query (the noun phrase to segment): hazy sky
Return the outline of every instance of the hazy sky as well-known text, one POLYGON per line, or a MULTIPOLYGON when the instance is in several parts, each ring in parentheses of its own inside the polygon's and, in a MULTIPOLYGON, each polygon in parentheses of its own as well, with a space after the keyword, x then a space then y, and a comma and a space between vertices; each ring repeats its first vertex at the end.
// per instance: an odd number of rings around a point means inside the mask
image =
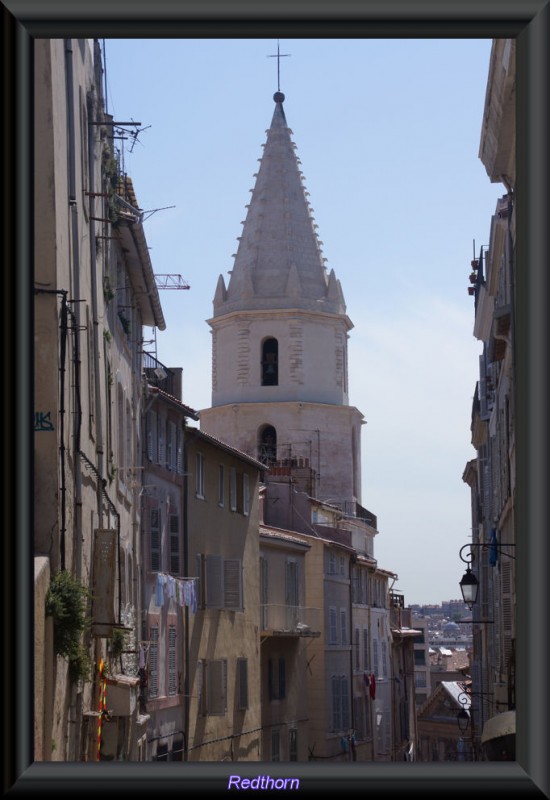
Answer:
MULTIPOLYGON (((481 345, 473 336, 474 302, 468 291, 471 259, 488 240, 491 216, 505 187, 491 183, 478 157, 491 40, 290 39, 280 41, 280 87, 286 97, 284 108, 297 148, 327 267, 341 282, 353 328, 349 340, 349 401, 365 415, 362 439, 362 504, 379 517, 374 552, 380 566, 400 575, 393 589, 404 594, 406 603, 436 603, 461 596, 458 584, 465 568, 457 553, 471 535, 470 491, 461 478, 467 462, 476 455, 471 443, 470 420, 481 345)), ((132 177, 139 205, 146 213, 145 230, 155 274, 181 275, 191 289, 160 291, 167 330, 156 332, 156 356, 166 365, 183 367, 184 403, 198 410, 211 405, 211 334, 207 323, 219 274, 227 281, 274 108, 273 96, 277 83, 277 40, 261 39, 105 40, 108 112, 118 121, 140 122, 139 142, 117 141, 123 149, 123 168, 132 177)))

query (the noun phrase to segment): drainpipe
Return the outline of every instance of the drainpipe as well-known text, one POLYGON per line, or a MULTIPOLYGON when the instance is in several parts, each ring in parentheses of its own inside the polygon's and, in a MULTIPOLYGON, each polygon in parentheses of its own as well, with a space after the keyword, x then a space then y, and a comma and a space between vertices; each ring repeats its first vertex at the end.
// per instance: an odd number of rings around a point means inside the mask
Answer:
MULTIPOLYGON (((80 379, 79 337, 80 333, 80 271, 79 228, 76 180, 76 142, 74 96, 73 52, 71 39, 65 39, 65 71, 67 110, 68 182, 68 197, 70 216, 71 270, 74 291, 74 334, 75 350, 73 359, 75 372, 75 401, 78 406, 74 421, 74 462, 76 467, 74 472, 75 514, 73 539, 74 547, 73 561, 75 577, 80 581, 82 574, 81 560, 82 556, 82 476, 79 468, 80 432, 81 420, 79 391, 80 379)), ((69 737, 69 760, 78 760, 81 727, 79 713, 77 718, 77 700, 76 685, 71 688, 70 711, 70 720, 75 726, 75 736, 69 737)))
MULTIPOLYGON (((183 537, 183 572, 185 577, 189 577, 189 557, 188 546, 189 530, 188 507, 189 490, 188 465, 188 449, 185 418, 182 425, 183 479, 182 501, 183 537)), ((189 675, 190 667, 189 638, 189 608, 185 604, 184 609, 184 712, 183 729, 184 733, 183 742, 183 760, 188 762, 188 746, 190 703, 190 679, 189 675)))
MULTIPOLYGON (((95 213, 95 175, 96 153, 94 137, 97 128, 89 123, 96 114, 94 99, 90 97, 88 101, 88 160, 89 182, 89 208, 91 275, 92 326, 93 334, 93 368, 95 376, 95 427, 96 441, 97 467, 100 479, 97 490, 98 506, 98 526, 102 527, 101 481, 104 473, 104 440, 100 370, 100 354, 99 317, 97 283, 97 259, 95 213)), ((105 238, 104 253, 107 247, 108 240, 105 238)))

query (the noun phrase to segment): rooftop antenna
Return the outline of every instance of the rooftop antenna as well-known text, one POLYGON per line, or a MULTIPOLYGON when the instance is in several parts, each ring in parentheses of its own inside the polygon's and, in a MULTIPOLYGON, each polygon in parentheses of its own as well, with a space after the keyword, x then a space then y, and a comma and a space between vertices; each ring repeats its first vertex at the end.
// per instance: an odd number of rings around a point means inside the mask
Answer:
POLYGON ((277 91, 280 92, 280 57, 288 57, 292 54, 280 54, 279 44, 279 40, 277 40, 277 54, 268 55, 267 57, 272 57, 277 58, 277 91))
POLYGON ((129 131, 129 134, 132 139, 132 144, 130 150, 132 153, 135 143, 137 142, 141 143, 138 138, 139 134, 144 131, 151 127, 151 124, 144 127, 138 128, 137 126, 141 123, 133 123, 136 127, 134 131, 129 131))

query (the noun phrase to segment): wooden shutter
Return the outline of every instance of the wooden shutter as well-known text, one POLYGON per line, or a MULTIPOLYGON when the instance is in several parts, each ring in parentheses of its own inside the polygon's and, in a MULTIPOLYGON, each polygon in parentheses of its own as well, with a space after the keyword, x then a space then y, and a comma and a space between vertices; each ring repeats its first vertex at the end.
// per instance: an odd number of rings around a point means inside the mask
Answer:
POLYGON ((280 657, 278 667, 278 698, 283 700, 286 696, 286 663, 284 657, 280 657))
POLYGON ((177 514, 172 514, 170 517, 170 571, 172 574, 179 575, 180 571, 180 546, 179 523, 179 518, 177 514))
POLYGON ((150 410, 147 416, 147 421, 148 425, 147 430, 147 454, 150 461, 155 462, 157 461, 157 455, 158 451, 157 442, 157 412, 150 410))
POLYGON ((168 690, 167 694, 170 696, 176 695, 177 691, 177 666, 176 643, 176 625, 170 625, 168 629, 168 690))
POLYGON ((151 571, 156 572, 161 571, 161 513, 160 508, 152 508, 150 511, 150 567, 151 571))
POLYGON ((248 660, 245 658, 238 658, 237 663, 238 698, 238 706, 239 710, 246 710, 248 707, 248 660))
POLYGON ((159 693, 158 653, 159 627, 158 625, 151 625, 150 630, 149 667, 149 698, 156 698, 159 693))
POLYGON ((227 608, 240 610, 243 606, 242 599, 242 578, 241 561, 238 559, 225 559, 223 566, 223 578, 224 600, 224 607, 227 608))

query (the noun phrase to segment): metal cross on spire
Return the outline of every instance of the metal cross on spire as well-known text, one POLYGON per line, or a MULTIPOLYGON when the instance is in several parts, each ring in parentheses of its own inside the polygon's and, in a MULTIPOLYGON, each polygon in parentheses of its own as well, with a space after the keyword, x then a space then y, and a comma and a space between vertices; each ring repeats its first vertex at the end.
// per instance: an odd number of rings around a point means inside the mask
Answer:
POLYGON ((278 92, 280 92, 280 57, 287 57, 292 54, 280 54, 279 45, 279 40, 277 40, 277 54, 269 55, 266 57, 272 57, 277 58, 277 68, 278 92))

